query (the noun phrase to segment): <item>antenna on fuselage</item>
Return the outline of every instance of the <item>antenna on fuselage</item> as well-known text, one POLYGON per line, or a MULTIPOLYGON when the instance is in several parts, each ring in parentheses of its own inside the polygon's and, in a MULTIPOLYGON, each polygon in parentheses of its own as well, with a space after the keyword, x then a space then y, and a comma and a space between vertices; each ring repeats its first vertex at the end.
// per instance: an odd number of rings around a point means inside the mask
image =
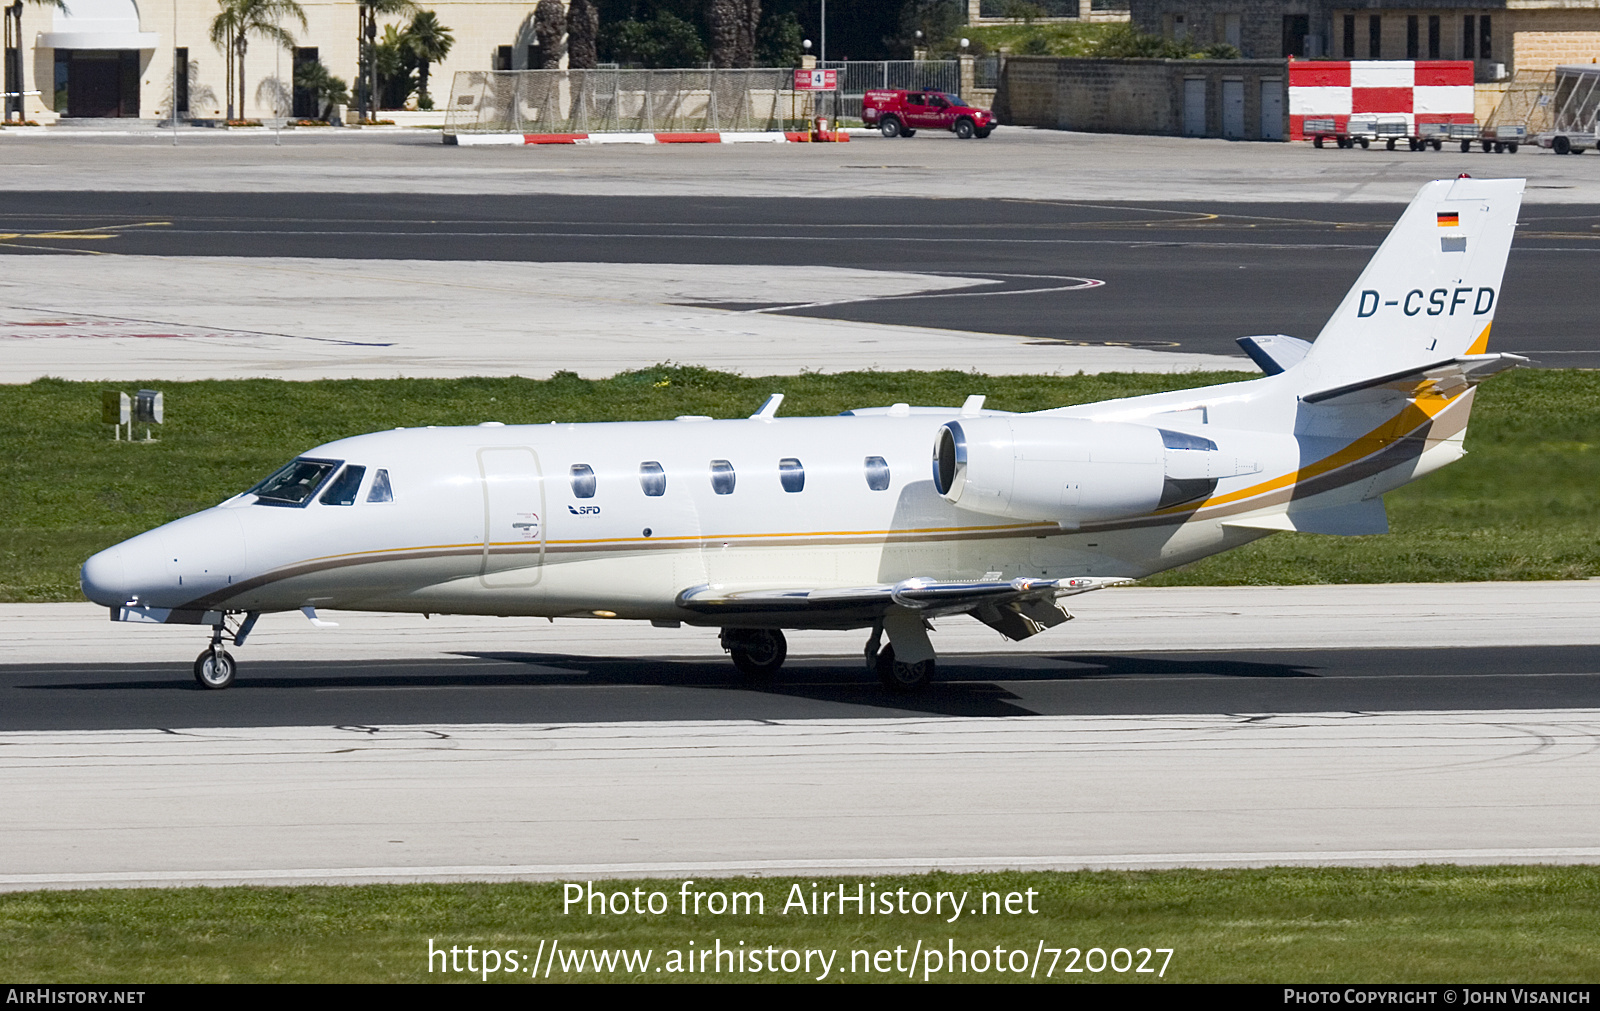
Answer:
POLYGON ((756 413, 750 416, 750 420, 771 420, 775 418, 778 410, 784 399, 784 393, 774 393, 767 399, 756 413))

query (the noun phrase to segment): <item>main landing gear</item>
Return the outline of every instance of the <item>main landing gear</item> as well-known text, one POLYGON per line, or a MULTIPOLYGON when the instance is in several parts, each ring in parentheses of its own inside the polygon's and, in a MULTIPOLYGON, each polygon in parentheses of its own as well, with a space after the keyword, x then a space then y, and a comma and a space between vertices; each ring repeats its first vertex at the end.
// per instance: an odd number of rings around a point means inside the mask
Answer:
POLYGON ((787 655, 786 639, 780 630, 759 628, 755 629, 723 628, 719 639, 723 648, 730 652, 734 665, 741 673, 750 678, 762 678, 772 675, 782 667, 787 655))
POLYGON ((235 627, 229 629, 225 617, 223 622, 212 626, 211 644, 195 660, 193 671, 196 681, 204 688, 212 690, 226 689, 234 683, 238 662, 222 647, 225 640, 236 646, 242 646, 259 617, 259 612, 248 612, 235 627))
MULTIPOLYGON (((925 689, 936 675, 936 658, 927 634, 928 626, 920 614, 890 614, 875 626, 863 652, 867 671, 876 674, 885 688, 901 694, 925 689), (890 642, 883 643, 886 632, 890 642)), ((781 668, 788 654, 784 634, 778 629, 723 627, 719 642, 730 655, 735 666, 747 679, 756 680, 771 676, 781 668)))
POLYGON ((904 621, 896 623, 906 625, 905 629, 895 628, 890 630, 891 642, 879 648, 885 628, 884 622, 876 625, 866 645, 864 656, 867 669, 875 673, 884 687, 895 692, 907 693, 925 689, 936 674, 936 661, 926 634, 926 626, 920 616, 907 616, 914 624, 904 621), (897 659, 894 641, 898 637, 907 647, 912 659, 897 659))

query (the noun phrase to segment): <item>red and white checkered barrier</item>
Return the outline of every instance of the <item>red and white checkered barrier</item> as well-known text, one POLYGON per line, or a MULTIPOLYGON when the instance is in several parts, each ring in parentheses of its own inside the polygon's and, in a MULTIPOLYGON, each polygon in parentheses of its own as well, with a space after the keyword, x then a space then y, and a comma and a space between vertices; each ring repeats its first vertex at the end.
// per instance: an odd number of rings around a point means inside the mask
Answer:
POLYGON ((843 130, 814 136, 803 132, 702 132, 668 133, 627 132, 595 134, 446 134, 444 143, 462 146, 562 144, 570 145, 711 143, 758 143, 845 142, 850 138, 843 130))
POLYGON ((1473 124, 1474 116, 1473 62, 1469 61, 1291 61, 1289 65, 1289 101, 1291 140, 1305 139, 1304 122, 1307 118, 1334 119, 1337 131, 1344 132, 1352 115, 1405 116, 1408 135, 1416 135, 1419 124, 1473 124))

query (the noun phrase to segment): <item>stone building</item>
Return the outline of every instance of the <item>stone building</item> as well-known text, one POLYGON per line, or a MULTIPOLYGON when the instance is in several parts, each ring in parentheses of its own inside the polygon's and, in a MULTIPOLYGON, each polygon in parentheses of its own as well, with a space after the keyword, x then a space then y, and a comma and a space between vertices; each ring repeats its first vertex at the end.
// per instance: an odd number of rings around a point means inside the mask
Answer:
MULTIPOLYGON (((227 111, 227 59, 209 40, 209 25, 219 10, 216 0, 70 0, 66 11, 19 3, 6 7, 6 93, 21 92, 21 116, 47 124, 62 119, 130 118, 168 119, 176 97, 180 119, 219 120, 227 111)), ((299 0, 308 24, 284 23, 297 42, 291 50, 278 50, 266 39, 250 38, 245 57, 245 118, 310 115, 312 102, 293 87, 295 65, 318 60, 354 88, 358 63, 358 4, 352 0, 299 0)), ((524 69, 534 57, 533 0, 422 0, 420 7, 434 11, 455 38, 447 59, 430 67, 429 91, 440 110, 445 106, 455 70, 524 69)), ((379 18, 379 36, 387 23, 402 26, 408 17, 379 18)), ((10 119, 18 116, 16 97, 5 104, 10 119)))
POLYGON ((1479 81, 1493 81, 1522 70, 1545 70, 1559 63, 1585 63, 1600 59, 1600 0, 1364 0, 1130 0, 1132 22, 1139 30, 1175 39, 1187 38, 1200 48, 1223 41, 1237 46, 1246 58, 1294 57, 1369 60, 1473 59, 1479 81))

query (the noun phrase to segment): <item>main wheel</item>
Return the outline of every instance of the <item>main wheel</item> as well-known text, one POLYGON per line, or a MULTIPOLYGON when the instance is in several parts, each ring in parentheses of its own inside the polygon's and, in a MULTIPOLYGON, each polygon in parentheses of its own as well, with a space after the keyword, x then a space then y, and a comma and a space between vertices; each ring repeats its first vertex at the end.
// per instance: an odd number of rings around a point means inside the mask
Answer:
POLYGON ((1560 155, 1566 155, 1571 153, 1572 149, 1570 139, 1564 135, 1559 135, 1554 138, 1552 148, 1555 154, 1560 155))
POLYGON ((724 632, 724 639, 735 667, 744 675, 754 678, 769 676, 779 670, 785 661, 787 652, 786 639, 779 629, 747 629, 724 632))
POLYGON ((953 131, 958 139, 971 139, 975 133, 975 128, 971 118, 962 118, 957 121, 954 126, 953 131))
POLYGON ((925 689, 935 674, 936 663, 934 659, 911 663, 896 661, 892 644, 884 647, 877 657, 876 671, 883 686, 894 692, 913 692, 925 689))
POLYGON ((902 131, 900 121, 896 118, 891 116, 884 118, 880 124, 880 132, 883 137, 892 139, 900 135, 902 131))
POLYGON ((235 660, 224 650, 213 650, 208 648, 197 657, 193 669, 195 680, 206 689, 219 690, 228 688, 234 682, 237 666, 235 660))

